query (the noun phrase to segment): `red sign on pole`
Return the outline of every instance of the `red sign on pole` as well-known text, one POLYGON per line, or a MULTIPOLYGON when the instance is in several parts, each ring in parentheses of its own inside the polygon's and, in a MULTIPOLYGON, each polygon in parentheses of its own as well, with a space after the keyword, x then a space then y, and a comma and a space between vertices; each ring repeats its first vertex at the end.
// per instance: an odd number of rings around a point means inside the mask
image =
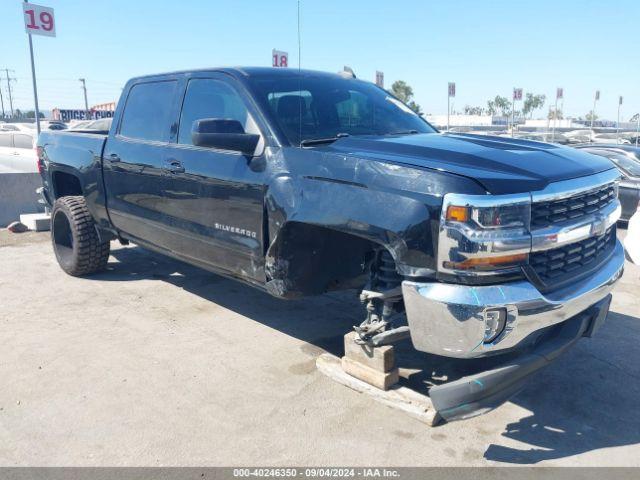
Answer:
POLYGON ((30 3, 24 3, 23 8, 25 27, 26 33, 33 35, 56 36, 55 28, 54 9, 30 3))
POLYGON ((522 88, 514 88, 513 93, 513 100, 519 101, 522 100, 522 95, 523 91, 522 88))
POLYGON ((288 67, 288 53, 286 52, 273 49, 272 52, 272 67, 288 67))

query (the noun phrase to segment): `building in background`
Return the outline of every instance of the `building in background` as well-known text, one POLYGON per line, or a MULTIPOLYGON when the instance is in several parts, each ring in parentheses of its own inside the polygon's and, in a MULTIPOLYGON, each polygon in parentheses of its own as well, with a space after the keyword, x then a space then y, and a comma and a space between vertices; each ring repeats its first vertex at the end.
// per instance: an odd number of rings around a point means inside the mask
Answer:
POLYGON ((54 108, 52 111, 52 119, 67 122, 74 120, 85 120, 107 118, 113 117, 116 107, 116 102, 109 102, 91 106, 87 115, 87 110, 81 109, 66 109, 54 108))

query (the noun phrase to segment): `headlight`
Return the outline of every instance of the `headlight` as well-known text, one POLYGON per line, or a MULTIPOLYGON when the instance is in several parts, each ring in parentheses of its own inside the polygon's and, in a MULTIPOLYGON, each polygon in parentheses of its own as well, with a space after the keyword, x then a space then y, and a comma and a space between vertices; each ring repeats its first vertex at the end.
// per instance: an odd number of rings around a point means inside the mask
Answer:
POLYGON ((438 271, 445 273, 467 275, 487 275, 517 271, 519 267, 527 262, 531 244, 531 236, 529 230, 531 211, 531 199, 529 194, 496 196, 471 196, 455 194, 446 194, 444 200, 440 228, 440 234, 438 248, 438 271))

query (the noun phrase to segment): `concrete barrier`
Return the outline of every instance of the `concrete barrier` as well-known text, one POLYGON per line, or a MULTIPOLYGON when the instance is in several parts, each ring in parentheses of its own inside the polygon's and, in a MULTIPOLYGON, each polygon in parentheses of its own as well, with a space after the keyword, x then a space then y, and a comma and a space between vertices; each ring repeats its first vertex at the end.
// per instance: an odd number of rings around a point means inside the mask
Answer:
POLYGON ((0 176, 0 227, 5 227, 10 223, 19 219, 20 214, 29 213, 36 213, 44 211, 44 205, 38 203, 39 198, 35 190, 43 185, 39 173, 2 173, 0 176))

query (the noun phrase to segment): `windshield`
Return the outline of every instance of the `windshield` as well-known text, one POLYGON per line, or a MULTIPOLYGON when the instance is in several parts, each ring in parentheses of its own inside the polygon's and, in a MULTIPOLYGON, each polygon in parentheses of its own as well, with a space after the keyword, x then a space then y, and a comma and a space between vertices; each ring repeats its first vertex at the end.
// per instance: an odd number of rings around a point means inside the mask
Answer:
POLYGON ((293 75, 289 77, 262 77, 249 79, 256 97, 278 125, 292 145, 297 145, 304 141, 335 138, 346 135, 383 135, 399 133, 433 133, 434 129, 405 105, 383 90, 373 84, 353 79, 344 79, 339 77, 302 75, 302 78, 293 75))

